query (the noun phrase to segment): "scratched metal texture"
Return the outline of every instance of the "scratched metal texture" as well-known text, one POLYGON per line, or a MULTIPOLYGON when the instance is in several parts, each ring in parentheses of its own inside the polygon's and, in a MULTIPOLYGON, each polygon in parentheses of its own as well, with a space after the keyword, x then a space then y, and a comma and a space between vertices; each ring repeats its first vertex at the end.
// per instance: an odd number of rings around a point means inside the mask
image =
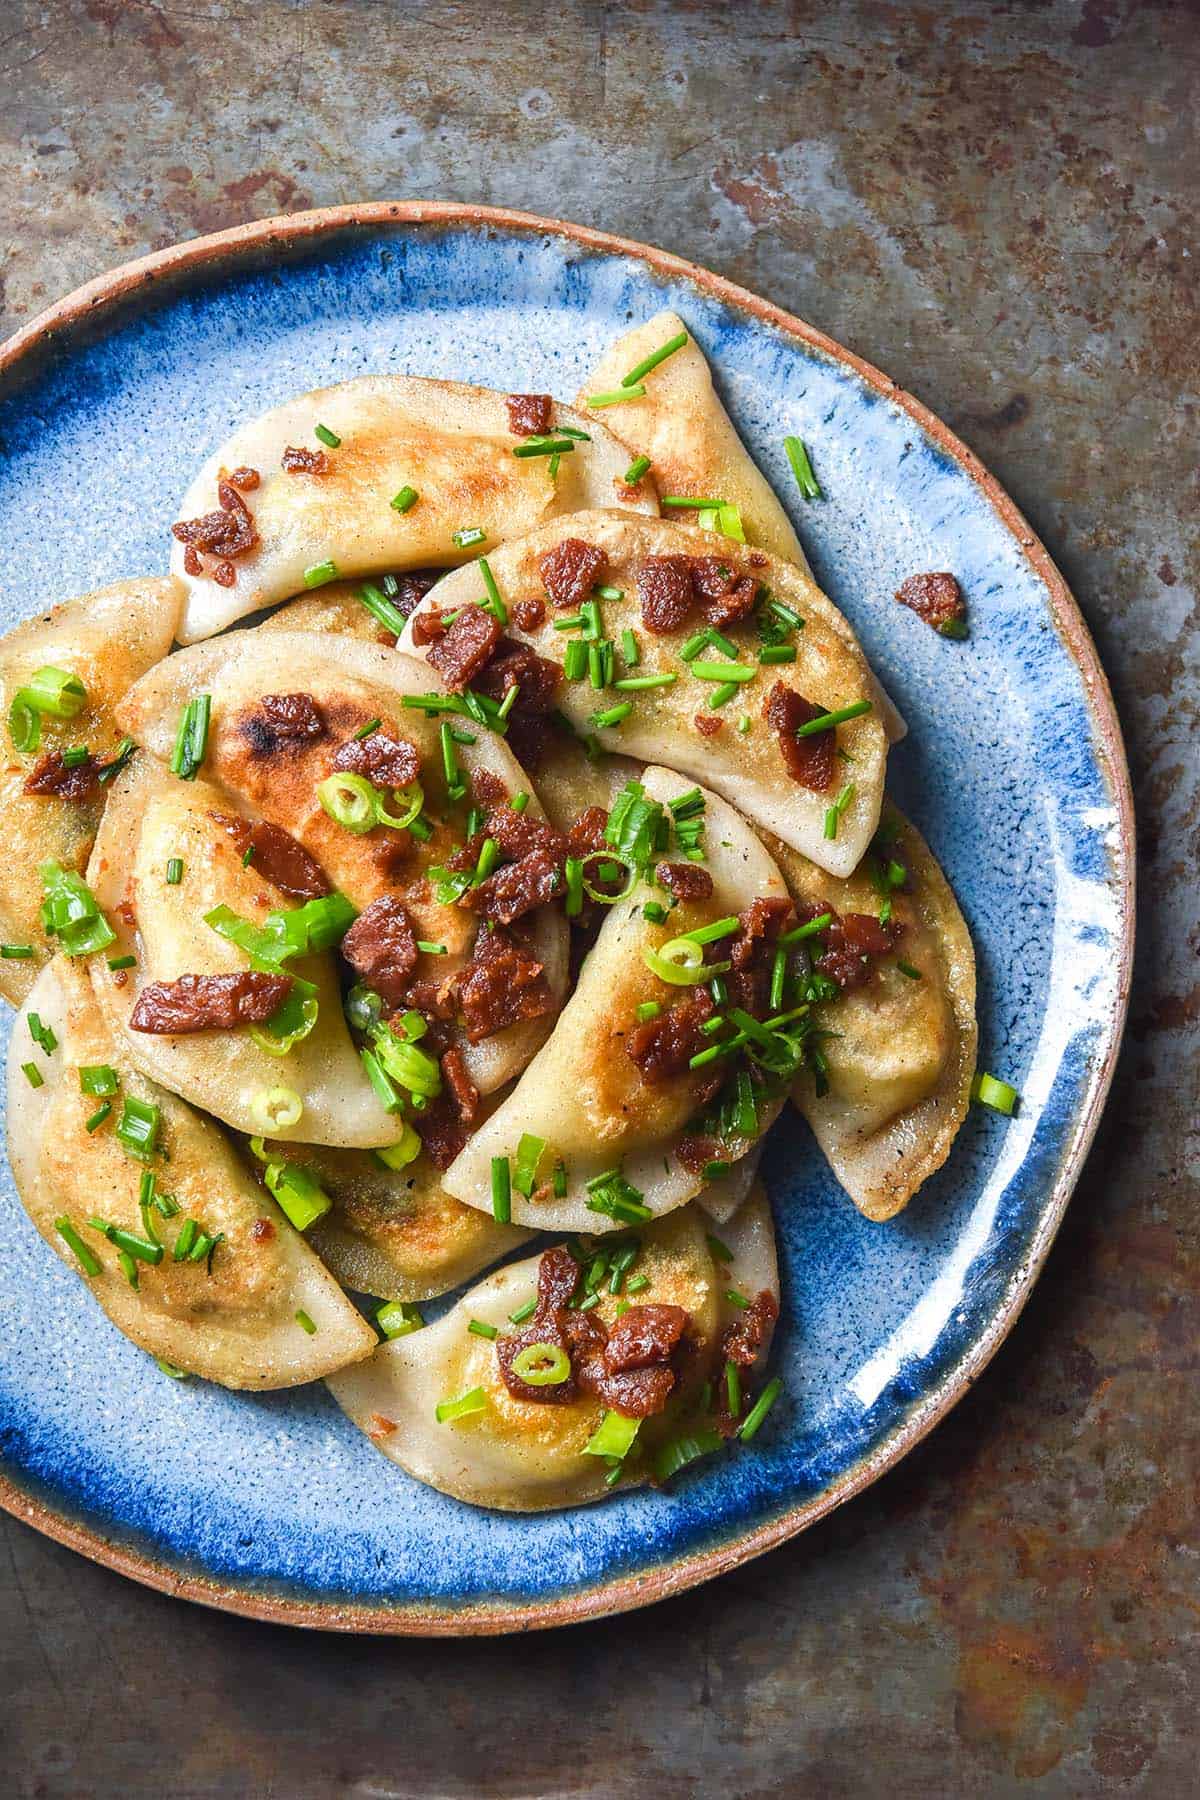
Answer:
POLYGON ((392 4, 374 0, 8 0, 0 9, 0 321, 8 331, 89 275, 144 251, 254 216, 325 203, 403 196, 490 201, 578 219, 681 251, 798 312, 888 370, 958 430, 1003 480, 1059 559, 1098 640, 1127 732, 1140 818, 1142 909, 1132 1025, 1105 1124, 1039 1288, 1008 1344, 955 1414, 896 1473, 798 1541, 717 1584, 635 1617, 519 1640, 457 1644, 334 1640, 209 1614, 139 1589, 0 1518, 0 1791, 21 1796, 684 1796, 1189 1795, 1196 1791, 1197 1627, 1198 1056, 1197 439, 1200 20, 1195 5, 1083 0, 1046 4, 634 4, 392 4))

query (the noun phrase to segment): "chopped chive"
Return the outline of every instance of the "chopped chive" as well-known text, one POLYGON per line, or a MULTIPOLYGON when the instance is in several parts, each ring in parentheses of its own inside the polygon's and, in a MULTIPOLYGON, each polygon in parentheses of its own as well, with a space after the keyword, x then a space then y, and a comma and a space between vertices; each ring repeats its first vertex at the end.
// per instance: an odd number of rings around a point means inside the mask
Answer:
POLYGON ((497 1222, 508 1224, 511 1220, 511 1175, 509 1159, 505 1155, 491 1159, 491 1189, 493 1217, 497 1222))
POLYGON ((311 1317, 303 1308, 297 1310, 294 1316, 296 1323, 310 1336, 316 1334, 317 1328, 311 1317))
POLYGON ((869 700, 863 700, 837 710, 818 715, 796 729, 795 736, 801 738, 814 735, 871 712, 873 703, 869 700))
POLYGON ((201 694, 190 698, 181 719, 170 764, 171 772, 185 780, 194 779, 203 763, 206 751, 211 712, 211 695, 201 694))
POLYGON ((452 542, 458 548, 469 548, 486 541, 487 533, 484 528, 476 526, 457 530, 452 534, 452 542))
POLYGON ((354 734, 355 741, 360 741, 372 735, 380 728, 382 721, 378 717, 369 721, 358 729, 354 734))
POLYGON ((384 628, 398 637, 403 633, 406 623, 405 618, 377 587, 370 583, 365 583, 358 592, 359 600, 384 628))
POLYGON ((733 1251, 721 1240, 714 1234, 707 1234, 706 1241, 713 1256, 720 1261, 729 1262, 733 1260, 733 1251))
POLYGON ((735 682, 725 682, 714 688, 708 700, 709 709, 715 710, 726 704, 735 697, 739 690, 735 682))
POLYGON ((106 959, 109 970, 115 972, 136 966, 136 957, 132 954, 106 959))
POLYGON ((127 736, 121 739, 110 761, 96 770, 96 778, 102 786, 116 777, 129 762, 135 750, 135 746, 132 739, 127 736))
POLYGON ((93 1277, 102 1273, 102 1264, 88 1245, 83 1240, 68 1217, 64 1215, 55 1219, 55 1229, 64 1240, 79 1262, 87 1276, 93 1277))
POLYGON ((658 924, 665 922, 667 915, 667 910, 659 902, 649 901, 643 907, 643 915, 648 922, 658 924))
POLYGON ((566 1166, 560 1158, 556 1163, 552 1172, 552 1190, 555 1198, 563 1198, 567 1195, 568 1182, 566 1166))
POLYGON ((839 820, 845 812, 855 796, 856 790, 855 784, 849 783, 842 788, 834 802, 826 811, 824 821, 824 838, 828 841, 836 840, 839 820))
POLYGON ((509 809, 519 814, 524 813, 528 805, 530 796, 527 791, 522 790, 517 792, 509 801, 509 809))
POLYGON ((512 1324, 520 1324, 532 1317, 536 1311, 537 1305, 536 1299, 532 1298, 510 1314, 509 1319, 512 1324))
POLYGON ((195 1219, 189 1217, 184 1219, 177 1235, 172 1253, 173 1261, 180 1262, 186 1260, 190 1254, 198 1236, 199 1228, 195 1219))
POLYGON ((556 631, 578 630, 584 623, 583 613, 577 613, 567 617, 552 621, 552 628, 556 631))
POLYGON ((897 966, 900 972, 908 978, 912 980, 920 980, 923 978, 920 971, 910 963, 902 959, 898 959, 897 966))
POLYGON ((627 470, 624 477, 624 481, 627 486, 635 486, 649 470, 651 466, 651 458, 640 454, 634 461, 627 470))
POLYGON ((448 948, 446 944, 425 940, 416 940, 416 948, 423 953, 433 955, 443 955, 448 954, 448 948))
POLYGON ((640 649, 634 633, 630 628, 624 628, 621 633, 621 645, 623 658, 628 667, 636 667, 640 661, 640 649))
POLYGON ((339 448, 342 441, 340 437, 322 423, 317 423, 314 428, 314 434, 321 443, 330 448, 339 448))
POLYGON ((687 344, 689 337, 687 330, 682 330, 640 361, 622 379, 622 386, 630 387, 642 381, 643 377, 687 344))
POLYGON ((641 1274, 627 1281, 626 1288, 627 1293, 632 1294, 645 1291, 651 1285, 650 1278, 643 1274, 641 1274))
POLYGON ((592 715, 591 722, 596 729, 603 729, 612 727, 621 723, 633 711, 633 704, 630 700, 618 704, 604 711, 592 715))
POLYGON ((759 1429, 782 1389, 782 1378, 776 1377, 764 1388, 739 1429, 738 1436, 742 1442, 749 1442, 759 1429))
POLYGON ((725 1380, 729 1414, 731 1419, 736 1419, 741 1411, 741 1398, 740 1375, 737 1363, 727 1359, 725 1366, 725 1380))
POLYGON ((51 1055, 57 1046, 57 1038, 52 1028, 44 1024, 36 1012, 30 1012, 27 1017, 31 1037, 43 1051, 47 1055, 51 1055))
POLYGON ((184 870, 184 863, 179 857, 169 859, 166 869, 166 885, 177 885, 181 883, 184 870))
POLYGON ((759 659, 760 665, 776 665, 789 664, 795 662, 797 654, 795 646, 789 645, 776 645, 762 647, 759 652, 759 659))
POLYGON ((410 510, 416 503, 418 498, 417 490, 408 485, 404 485, 390 502, 391 508, 399 513, 403 514, 410 510))
POLYGON ((627 385, 615 390, 588 396, 587 403, 591 408, 603 408, 645 397, 645 385, 639 382, 627 385))
POLYGON ((788 435, 784 440, 784 447, 796 481, 804 498, 811 500, 822 497, 822 491, 814 474, 806 448, 802 441, 797 437, 788 435))
POLYGON ((726 504, 725 500, 708 497, 692 497, 680 495, 662 495, 659 503, 666 508, 681 510, 708 510, 717 509, 726 504))
POLYGON ((85 1129, 90 1134, 99 1128, 107 1119, 113 1110, 111 1101, 106 1100, 101 1105, 85 1122, 85 1129))
POLYGON ((27 960, 34 957, 35 951, 33 945, 3 944, 0 948, 0 959, 9 960, 27 960))
POLYGON ((577 638, 571 640, 566 646, 563 668, 565 679, 574 682, 583 679, 588 672, 589 654, 589 646, 577 638))
POLYGON ((508 613, 487 559, 481 556, 478 560, 478 565, 487 595, 487 608, 503 628, 508 625, 508 613))
POLYGON ((779 941, 780 945, 786 946, 812 937, 824 930, 832 923, 833 915, 832 911, 827 911, 796 928, 782 935, 779 941))
POLYGON ((497 1327, 478 1319, 472 1318, 468 1323, 468 1331, 472 1334, 490 1340, 495 1340, 499 1334, 497 1327))
POLYGON ((44 1085, 44 1079, 36 1064, 29 1062, 21 1065, 22 1069, 30 1085, 36 1090, 44 1085))
POLYGON ((488 837, 482 843, 472 881, 472 885, 479 885, 488 878, 495 868, 499 858, 499 845, 495 839, 488 837))
POLYGON ((661 1004, 656 1001, 646 1001, 638 1005, 636 1009, 636 1017, 639 1022, 646 1022, 659 1016, 662 1010, 661 1004))
POLYGON ((129 1154, 143 1161, 148 1161, 156 1148, 160 1124, 160 1110, 158 1106, 141 1100, 135 1096, 128 1094, 124 1097, 121 1116, 117 1128, 117 1137, 129 1154))
POLYGON ((691 672, 696 678, 708 681, 727 683, 740 683, 754 680, 757 672, 753 665, 735 662, 710 662, 709 661, 691 661, 691 672))
POLYGON ((566 891, 565 912, 568 917, 578 917, 582 911, 583 895, 582 859, 568 857, 565 861, 564 869, 566 882, 566 891))
POLYGON ((123 1274, 131 1287, 135 1289, 139 1287, 139 1273, 137 1263, 130 1253, 123 1249, 118 1251, 118 1262, 123 1274))
POLYGON ((785 949, 777 948, 773 956, 768 1009, 773 1013, 782 1009, 787 965, 787 954, 785 949))
POLYGON ((621 678, 613 682, 613 687, 619 691, 628 692, 647 691, 674 685, 679 678, 676 672, 664 672, 657 674, 621 678))
POLYGON ((737 729, 739 733, 743 735, 748 735, 752 729, 752 720, 750 714, 743 714, 739 717, 737 729))
MULTIPOLYGON (((574 451, 575 444, 569 437, 557 437, 528 441, 513 448, 512 453, 515 458, 522 459, 546 456, 556 459, 565 453, 574 451)), ((555 473, 558 466, 555 460, 555 473)))
POLYGON ((94 1097, 109 1097, 117 1093, 119 1085, 119 1079, 115 1070, 110 1065, 84 1065, 79 1068, 80 1086, 81 1093, 94 1097))
POLYGON ((409 1302, 387 1301, 377 1309, 374 1316, 376 1327, 384 1338, 388 1340, 409 1335, 424 1326, 423 1316, 415 1305, 409 1302))
POLYGON ((740 1310, 748 1310, 750 1306, 750 1300, 738 1290, 732 1288, 725 1291, 724 1298, 740 1310))
POLYGON ((311 589, 327 583, 337 578, 338 571, 336 563, 330 558, 322 562, 307 567, 303 573, 304 584, 306 588, 311 589))
POLYGON ((88 758, 89 752, 87 746, 73 746, 62 752, 62 762, 64 767, 69 768, 80 767, 88 758))
POLYGON ((449 723, 443 719, 440 725, 440 739, 444 777, 449 797, 453 800, 463 798, 466 793, 466 785, 458 762, 455 744, 449 723))
POLYGON ((971 1084, 971 1098, 1007 1116, 1014 1115, 1020 1097, 1018 1091, 1009 1084, 986 1073, 977 1073, 971 1084))

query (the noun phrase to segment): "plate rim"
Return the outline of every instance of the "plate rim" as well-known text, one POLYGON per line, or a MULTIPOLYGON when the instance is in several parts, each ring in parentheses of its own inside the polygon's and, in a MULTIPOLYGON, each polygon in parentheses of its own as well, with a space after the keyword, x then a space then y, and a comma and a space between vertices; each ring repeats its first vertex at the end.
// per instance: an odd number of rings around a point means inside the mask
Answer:
POLYGON ((1128 1008, 1134 949, 1136 838, 1130 774, 1113 696, 1088 626, 1050 554, 1012 499, 969 447, 920 401, 877 367, 797 316, 703 266, 663 249, 585 225, 509 208, 436 200, 388 200, 324 207, 254 221, 190 239, 119 265, 70 292, 33 318, 0 345, 0 378, 87 320, 104 320, 121 306, 168 279, 275 248, 289 250, 335 233, 426 226, 551 235, 598 254, 636 260, 661 277, 679 280, 851 370, 873 391, 897 406, 966 474, 995 512, 1047 596, 1052 623, 1080 674, 1117 820, 1109 880, 1121 921, 1116 993, 1103 1057, 1092 1064, 1086 1096, 1073 1119, 1028 1252, 1010 1277, 1001 1303, 978 1340, 890 1433, 827 1489, 723 1544, 682 1554, 655 1567, 533 1602, 369 1605, 317 1599, 306 1601, 189 1573, 119 1543, 31 1494, 0 1468, 0 1507, 55 1541, 154 1590, 263 1622, 373 1635, 458 1637, 514 1633, 584 1622, 649 1605, 728 1572, 792 1538, 857 1494, 901 1461, 973 1385, 1014 1326, 1044 1265, 1098 1126, 1121 1048, 1128 1008))

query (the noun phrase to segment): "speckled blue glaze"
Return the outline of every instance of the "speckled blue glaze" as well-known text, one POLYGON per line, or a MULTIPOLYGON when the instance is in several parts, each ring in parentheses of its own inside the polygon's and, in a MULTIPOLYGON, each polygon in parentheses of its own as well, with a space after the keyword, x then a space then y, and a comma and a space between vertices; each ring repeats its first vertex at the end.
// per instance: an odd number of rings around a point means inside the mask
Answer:
POLYGON ((615 332, 668 304, 682 314, 709 356, 736 425, 791 509, 818 578, 847 614, 912 730, 893 758, 891 786, 948 871, 970 923, 979 955, 981 1060, 1023 1092, 1018 1120, 973 1112, 946 1167, 892 1225, 868 1224, 837 1188, 802 1124, 789 1113, 774 1133, 764 1165, 780 1236, 784 1304, 776 1358, 787 1392, 751 1450, 712 1460, 664 1494, 635 1494, 575 1512, 521 1519, 473 1510, 418 1486, 380 1458, 320 1388, 255 1398, 167 1380, 102 1318, 81 1283, 40 1244, 5 1176, 0 1199, 0 1468, 57 1513, 182 1574, 205 1574, 243 1593, 376 1606, 534 1608, 737 1541, 829 1488, 841 1486, 922 1408, 933 1408, 1001 1311, 1044 1226, 1049 1195, 1117 1029, 1121 922, 1117 812, 1080 672, 1053 627, 1045 591, 1003 523, 961 467, 847 366, 678 281, 662 282, 637 260, 590 252, 557 237, 455 227, 342 239, 267 275, 213 272, 182 299, 150 294, 135 318, 89 348, 71 348, 19 394, 0 395, 0 534, 13 580, 2 601, 3 628, 54 601, 118 577, 166 569, 169 523, 195 466, 242 419, 300 390, 369 371, 407 371, 570 395, 615 332), (952 568, 971 599, 972 639, 948 645, 889 598, 909 572, 952 568), (780 447, 788 431, 807 440, 827 498, 802 504, 780 447))

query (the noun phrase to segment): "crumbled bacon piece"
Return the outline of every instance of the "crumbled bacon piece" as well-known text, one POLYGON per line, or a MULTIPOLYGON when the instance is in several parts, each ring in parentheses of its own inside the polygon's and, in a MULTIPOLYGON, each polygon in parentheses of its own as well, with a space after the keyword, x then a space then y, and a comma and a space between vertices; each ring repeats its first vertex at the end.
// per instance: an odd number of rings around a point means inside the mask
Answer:
POLYGON ((454 1045, 441 1056, 440 1065, 447 1091, 463 1124, 470 1125, 477 1115, 479 1103, 479 1091, 468 1074, 462 1049, 454 1045))
POLYGON ((258 540, 252 515, 235 487, 225 480, 218 482, 218 509, 190 520, 176 522, 170 527, 175 538, 193 551, 193 563, 202 551, 219 559, 212 574, 220 585, 231 586, 237 578, 233 560, 252 549, 258 540))
POLYGON ((452 691, 462 692, 489 661, 501 639, 501 627, 492 614, 478 606, 466 606, 459 611, 452 624, 429 647, 427 660, 438 672, 452 691))
POLYGON ((545 977, 543 965, 527 946, 501 928, 482 928, 478 934, 471 959, 457 980, 458 997, 469 1041, 475 1044, 517 1022, 539 1018, 555 1011, 555 1001, 545 977))
POLYGON ((538 567, 544 586, 555 606, 563 609, 578 608, 589 596, 593 587, 597 582, 605 561, 603 550, 578 538, 569 537, 563 539, 541 557, 538 567))
POLYGON ((695 863, 681 863, 659 862, 655 870, 655 881, 665 888, 678 900, 707 899, 713 895, 714 886, 711 874, 705 869, 695 863))
POLYGON ((966 603, 957 579, 948 571, 914 574, 905 580, 895 594, 895 599, 913 611, 925 622, 939 632, 944 632, 946 627, 964 619, 966 615, 966 603))
POLYGON ((775 943, 794 911, 788 898, 759 896, 739 916, 739 930, 732 940, 723 940, 732 966, 728 979, 732 1000, 747 1011, 760 1016, 766 1008, 775 943))
POLYGON ((242 1024, 262 1022, 271 1016, 288 996, 293 984, 292 976, 245 970, 218 974, 185 975, 173 981, 149 984, 142 989, 129 1020, 132 1030, 162 1035, 180 1035, 210 1029, 230 1029, 242 1024))
POLYGON ((270 1219, 261 1217, 255 1219, 250 1229, 250 1235, 253 1242, 259 1244, 270 1242, 275 1237, 275 1226, 270 1219))
POLYGON ((903 927, 895 919, 884 926, 875 915, 852 912, 836 915, 823 933, 825 948, 815 966, 845 991, 852 991, 865 985, 872 975, 872 959, 888 954, 894 949, 903 927))
POLYGON ((252 849, 253 869, 285 894, 305 900, 325 896, 333 890, 320 866, 304 847, 283 828, 267 820, 252 823, 238 816, 214 811, 211 816, 234 840, 238 853, 244 857, 247 849, 252 849))
POLYGON ((26 794, 55 798, 70 803, 79 804, 87 800, 95 790, 98 765, 90 754, 72 765, 66 765, 62 752, 56 750, 44 754, 24 782, 23 790, 26 794))
POLYGON ((339 746, 333 757, 332 768, 339 772, 351 772, 362 775, 380 787, 398 789, 407 787, 418 778, 420 758, 416 747, 408 740, 394 738, 382 730, 377 730, 365 738, 352 738, 339 746))
POLYGON ((319 476, 325 474, 329 467, 329 460, 323 450, 314 450, 306 447, 286 446, 282 454, 281 463, 283 471, 292 474, 309 474, 319 476))
POLYGON ((691 1058, 707 1043, 700 1026, 713 1014, 713 1003, 707 991, 701 988, 693 998, 677 1002, 657 1017, 637 1024, 628 1034, 625 1045, 628 1055, 638 1068, 644 1083, 657 1086, 686 1072, 691 1058))
POLYGON ((460 1153, 466 1142, 466 1134, 454 1103, 448 1093, 444 1093, 426 1107, 420 1116, 420 1133, 423 1151, 438 1169, 446 1170, 460 1153))
POLYGON ((510 430, 513 435, 523 437, 548 434, 551 428, 553 400, 549 393, 509 394, 506 399, 510 430))
POLYGON ((820 716, 826 709, 816 706, 778 680, 771 688, 764 709, 768 725, 777 735, 788 772, 792 779, 814 792, 825 792, 832 783, 835 767, 836 733, 833 727, 802 738, 795 736, 799 727, 820 716))
POLYGON ((545 604, 539 597, 531 596, 517 602, 512 609, 512 619, 518 629, 532 633, 541 627, 545 619, 545 604))
POLYGON ((412 634, 413 642, 416 647, 422 648, 445 636, 448 628, 442 613, 435 608, 427 611, 418 612, 413 619, 412 634))
POLYGON ((257 470, 241 464, 229 474, 227 478, 229 485, 241 491, 252 491, 258 488, 261 478, 257 470))
POLYGON ((544 850, 560 861, 565 857, 565 841, 555 829, 543 820, 530 816, 528 812, 516 813, 508 806, 493 806, 488 812, 483 825, 464 846, 450 855, 447 866, 458 871, 475 868, 484 841, 490 837, 495 841, 502 856, 507 862, 516 862, 536 851, 544 850))
POLYGON ((666 635, 678 631, 688 618, 695 601, 690 560, 682 554, 645 558, 636 572, 643 622, 647 630, 657 635, 666 635))
POLYGON ((470 783, 473 796, 478 803, 487 807, 497 807, 508 800, 508 790, 503 780, 492 771, 484 767, 480 767, 471 772, 470 783))
POLYGON ((185 573, 192 577, 200 577, 203 573, 203 561, 193 546, 189 544, 184 547, 183 564, 185 573))
POLYGON ((410 976, 418 958, 417 944, 408 914, 403 904, 393 896, 384 895, 374 900, 363 911, 342 940, 342 954, 369 987, 379 994, 387 1006, 397 1007, 403 1004, 407 994, 410 976))
POLYGON ((462 905, 487 920, 506 925, 539 907, 550 903, 562 889, 564 880, 560 860, 544 848, 502 866, 478 886, 467 890, 462 899, 462 905))
POLYGON ((716 557, 693 558, 692 571, 695 588, 701 600, 705 619, 711 625, 721 630, 743 619, 752 611, 758 596, 758 583, 752 578, 741 576, 736 568, 716 557))
POLYGON ((512 686, 520 689, 512 711, 527 715, 540 715, 552 711, 557 705, 562 673, 558 664, 537 654, 530 646, 502 637, 497 644, 494 652, 474 684, 479 692, 498 702, 502 701, 512 686))
POLYGON ((318 740, 325 735, 326 728, 323 716, 313 697, 306 693, 264 695, 255 707, 241 718, 238 728, 253 755, 265 758, 291 746, 301 746, 318 740))
POLYGON ((708 738, 714 737, 720 733, 724 726, 724 720, 711 712, 695 714, 693 722, 695 727, 703 737, 708 738))
POLYGON ((444 571, 435 569, 410 571, 395 578, 398 592, 392 597, 392 603, 405 618, 410 617, 420 602, 441 577, 444 571))
POLYGON ((496 1340, 496 1354, 501 1377, 513 1397, 540 1404, 559 1405, 572 1401, 581 1393, 593 1394, 609 1407, 631 1417, 645 1417, 662 1410, 677 1381, 674 1364, 684 1347, 689 1316, 684 1309, 672 1306, 631 1307, 609 1334, 593 1315, 568 1308, 578 1281, 578 1268, 566 1247, 559 1245, 543 1254, 539 1265, 537 1307, 527 1325, 496 1340), (514 1371, 513 1363, 523 1348, 547 1344, 567 1352, 572 1367, 564 1382, 536 1386, 525 1381, 514 1371))
POLYGON ((757 1294, 749 1306, 723 1334, 721 1350, 722 1359, 747 1368, 754 1363, 778 1316, 779 1306, 773 1294, 765 1288, 757 1294))
POLYGON ((581 858, 593 852, 602 851, 607 847, 605 833, 608 821, 608 814, 602 806, 592 806, 585 809, 572 824, 567 835, 569 854, 581 858))

